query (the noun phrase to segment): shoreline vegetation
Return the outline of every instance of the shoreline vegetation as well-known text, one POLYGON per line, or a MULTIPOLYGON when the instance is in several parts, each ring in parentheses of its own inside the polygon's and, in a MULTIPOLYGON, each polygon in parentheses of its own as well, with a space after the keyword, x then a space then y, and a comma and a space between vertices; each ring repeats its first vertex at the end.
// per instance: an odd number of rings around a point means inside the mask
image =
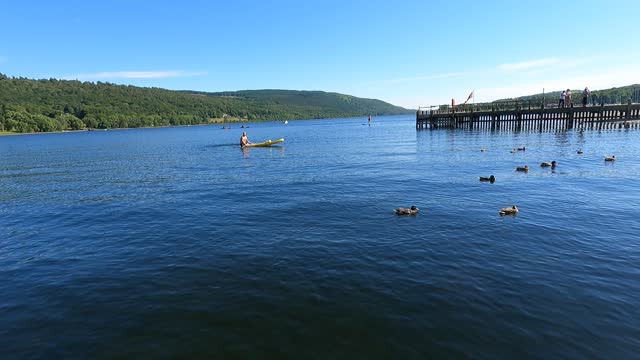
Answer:
POLYGON ((44 132, 22 132, 0 131, 0 136, 27 135, 48 134, 71 133, 112 130, 146 129, 159 128, 184 127, 197 126, 222 125, 229 124, 236 124, 247 123, 249 120, 245 118, 231 117, 226 117, 224 118, 210 118, 207 123, 182 125, 153 126, 149 126, 133 128, 132 127, 126 128, 95 129, 90 128, 86 128, 75 130, 68 130, 70 129, 63 130, 44 132))
MULTIPOLYGON (((53 134, 70 133, 76 133, 89 132, 98 131, 96 132, 109 131, 131 130, 138 129, 149 129, 170 128, 200 126, 222 125, 226 123, 220 122, 211 122, 209 123, 181 125, 153 126, 121 128, 97 129, 87 128, 76 130, 63 130, 44 132, 20 132, 0 131, 0 137, 5 136, 35 135, 53 134)), ((239 124, 247 121, 229 121, 227 120, 226 124, 239 124)))
POLYGON ((208 121, 209 124, 216 124, 235 123, 248 122, 249 120, 248 118, 234 117, 224 117, 220 118, 209 118, 208 121))
POLYGON ((93 129, 135 128, 265 121, 279 121, 301 119, 324 119, 349 117, 409 114, 414 112, 379 100, 361 98, 342 94, 317 91, 271 90, 255 90, 213 93, 193 91, 177 91, 158 88, 148 88, 99 82, 83 82, 75 80, 41 79, 37 80, 24 78, 9 77, 0 73, 0 133, 4 135, 11 133, 32 133, 74 131, 93 129))

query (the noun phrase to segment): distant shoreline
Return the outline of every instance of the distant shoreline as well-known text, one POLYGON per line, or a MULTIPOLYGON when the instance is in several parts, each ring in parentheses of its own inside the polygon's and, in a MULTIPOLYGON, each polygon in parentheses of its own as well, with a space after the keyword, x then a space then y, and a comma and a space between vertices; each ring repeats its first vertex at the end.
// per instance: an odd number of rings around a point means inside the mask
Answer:
POLYGON ((23 133, 16 133, 12 132, 0 131, 0 136, 4 136, 19 135, 23 133))
MULTIPOLYGON (((197 124, 175 125, 155 126, 120 128, 97 129, 97 128, 77 130, 68 130, 44 132, 27 132, 23 133, 15 132, 0 132, 0 137, 5 136, 30 135, 56 134, 67 133, 79 133, 83 132, 124 130, 143 129, 172 128, 203 126, 229 126, 232 124, 237 125, 239 124, 244 125, 254 123, 277 122, 282 122, 285 120, 262 120, 250 121, 244 120, 242 121, 212 122, 197 124)), ((355 116, 351 117, 325 118, 301 119, 292 119, 288 121, 326 120, 339 119, 364 118, 366 121, 366 116, 355 116)), ((405 114, 397 114, 393 115, 379 115, 376 117, 385 116, 400 116, 405 114)), ((242 129, 241 127, 237 127, 238 129, 242 129)))
POLYGON ((193 126, 205 126, 216 125, 214 124, 197 124, 193 125, 179 125, 157 126, 142 127, 128 128, 120 128, 98 129, 93 129, 71 130, 54 131, 46 132, 27 132, 23 133, 13 132, 0 132, 0 136, 32 135, 56 134, 67 133, 74 133, 91 132, 98 131, 96 132, 107 131, 124 130, 143 129, 166 128, 188 127, 193 126))
MULTIPOLYGON (((250 122, 245 121, 237 122, 229 122, 225 123, 219 122, 214 122, 198 124, 177 125, 157 126, 136 127, 120 128, 97 129, 97 128, 77 130, 64 130, 60 131, 38 132, 26 132, 22 133, 18 132, 0 132, 0 136, 38 135, 51 134, 72 133, 93 132, 112 131, 123 130, 146 129, 173 128, 187 127, 206 126, 218 126, 228 124, 240 124, 244 125, 250 122)), ((257 121, 260 122, 266 122, 264 121, 257 121)), ((237 127, 240 129, 242 127, 237 127)))
MULTIPOLYGON (((23 133, 15 132, 0 132, 0 136, 9 136, 30 135, 37 135, 50 134, 71 133, 77 133, 82 132, 97 131, 110 130, 108 129, 95 129, 91 130, 87 129, 83 129, 85 130, 64 130, 60 131, 40 132, 27 132, 23 133)), ((117 130, 115 129, 110 129, 113 130, 117 130)))

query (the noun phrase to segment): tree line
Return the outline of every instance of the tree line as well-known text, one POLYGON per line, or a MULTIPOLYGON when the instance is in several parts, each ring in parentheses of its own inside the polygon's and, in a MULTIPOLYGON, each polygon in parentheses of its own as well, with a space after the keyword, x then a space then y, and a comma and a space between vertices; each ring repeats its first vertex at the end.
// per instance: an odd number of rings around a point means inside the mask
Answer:
POLYGON ((0 74, 0 131, 21 132, 44 132, 68 130, 127 128, 205 124, 219 119, 234 118, 249 121, 283 120, 401 114, 409 111, 375 99, 366 99, 340 94, 315 91, 264 90, 238 92, 212 93, 189 91, 175 91, 158 88, 147 88, 101 82, 83 82, 75 80, 42 79, 37 80, 0 74))

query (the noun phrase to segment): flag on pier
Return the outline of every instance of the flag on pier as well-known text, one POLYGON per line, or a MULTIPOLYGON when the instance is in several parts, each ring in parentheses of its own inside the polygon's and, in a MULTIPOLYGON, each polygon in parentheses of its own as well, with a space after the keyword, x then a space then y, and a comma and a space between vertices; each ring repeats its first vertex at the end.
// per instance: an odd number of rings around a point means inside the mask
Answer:
POLYGON ((465 104, 471 99, 472 99, 474 95, 474 91, 476 90, 473 90, 469 95, 465 102, 463 103, 465 104))

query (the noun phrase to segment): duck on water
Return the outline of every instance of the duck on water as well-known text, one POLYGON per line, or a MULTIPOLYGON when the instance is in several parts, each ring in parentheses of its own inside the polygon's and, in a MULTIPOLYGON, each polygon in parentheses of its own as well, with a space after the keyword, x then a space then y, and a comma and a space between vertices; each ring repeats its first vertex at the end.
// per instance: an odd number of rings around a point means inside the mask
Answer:
POLYGON ((492 175, 489 177, 480 176, 479 179, 482 182, 487 182, 494 183, 495 181, 495 177, 496 176, 492 175))
POLYGON ((403 207, 397 208, 395 210, 395 214, 398 215, 418 215, 416 214, 420 211, 419 210, 415 205, 413 205, 409 208, 401 208, 403 207))
POLYGON ((501 216, 506 215, 515 215, 519 213, 519 210, 516 205, 514 205, 510 208, 508 207, 500 209, 499 213, 501 216))

